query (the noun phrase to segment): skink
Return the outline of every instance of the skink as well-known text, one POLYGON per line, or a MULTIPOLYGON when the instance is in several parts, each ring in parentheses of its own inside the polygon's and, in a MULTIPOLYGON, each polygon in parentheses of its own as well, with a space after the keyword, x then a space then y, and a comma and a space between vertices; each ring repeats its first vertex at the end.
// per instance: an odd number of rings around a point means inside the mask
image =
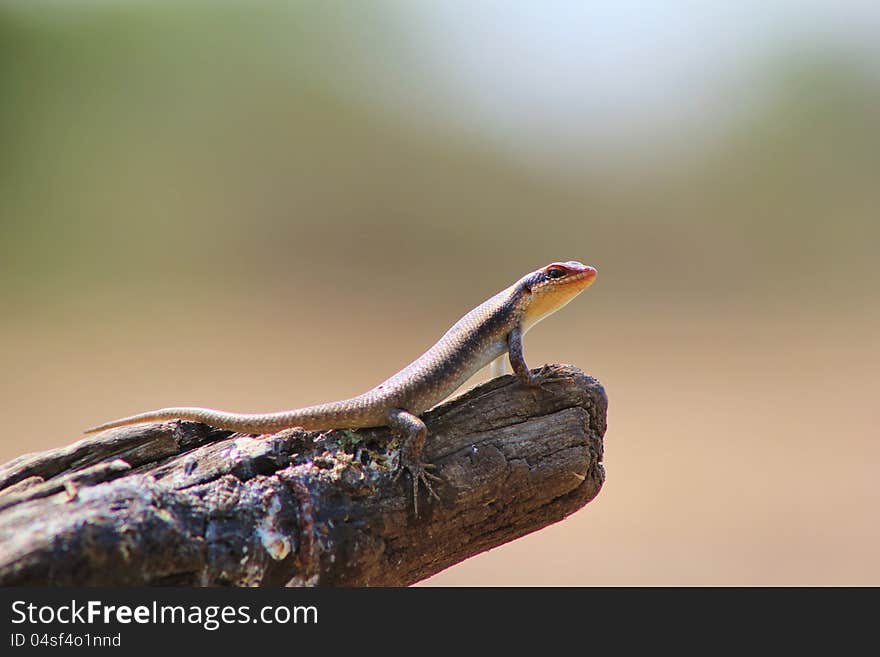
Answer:
POLYGON ((370 390, 353 398, 274 413, 258 414, 240 414, 195 407, 164 408, 111 421, 86 430, 90 433, 132 424, 171 419, 182 419, 200 422, 215 427, 250 434, 267 434, 294 427, 310 430, 350 429, 388 425, 401 439, 400 464, 395 479, 405 470, 411 476, 414 511, 418 516, 418 491, 420 482, 431 495, 437 498, 429 480, 438 478, 428 471, 433 467, 421 459, 427 436, 427 428, 418 416, 447 397, 478 370, 507 353, 514 373, 524 385, 539 386, 539 376, 532 373, 526 364, 523 353, 523 335, 538 322, 563 307, 596 279, 596 269, 575 261, 555 262, 527 274, 462 317, 426 352, 400 371, 370 390))

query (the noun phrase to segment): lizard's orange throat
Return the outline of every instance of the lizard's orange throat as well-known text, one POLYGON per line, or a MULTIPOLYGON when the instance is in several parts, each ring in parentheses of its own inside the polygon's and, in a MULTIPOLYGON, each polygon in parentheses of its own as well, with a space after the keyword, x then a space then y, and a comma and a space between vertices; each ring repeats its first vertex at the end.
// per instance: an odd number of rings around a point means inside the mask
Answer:
POLYGON ((543 283, 533 287, 531 301, 525 311, 524 318, 524 328, 527 330, 546 317, 562 308, 592 284, 596 278, 597 272, 594 268, 585 266, 583 270, 571 273, 562 280, 543 283))

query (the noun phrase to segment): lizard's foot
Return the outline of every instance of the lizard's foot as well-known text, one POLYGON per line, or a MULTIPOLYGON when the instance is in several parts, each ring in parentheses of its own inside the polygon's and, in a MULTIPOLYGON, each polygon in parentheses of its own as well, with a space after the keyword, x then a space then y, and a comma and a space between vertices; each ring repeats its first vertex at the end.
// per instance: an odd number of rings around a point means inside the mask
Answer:
POLYGON ((546 364, 540 368, 534 377, 537 382, 537 386, 548 393, 555 394, 557 393, 551 388, 547 384, 555 380, 560 380, 557 378, 548 378, 548 375, 552 374, 554 369, 552 365, 546 364))
POLYGON ((419 486, 422 485, 434 499, 440 499, 431 485, 430 480, 441 481, 441 479, 428 471, 434 468, 432 464, 423 462, 421 457, 423 452, 427 433, 427 429, 424 423, 416 416, 402 409, 392 409, 389 413, 389 426, 402 437, 398 469, 394 476, 395 482, 405 470, 411 476, 413 502, 415 517, 418 517, 418 508, 419 486))
POLYGON ((438 482, 443 480, 429 471, 437 468, 434 464, 417 461, 413 462, 402 461, 399 466, 393 478, 394 482, 398 480, 401 474, 405 471, 409 474, 411 481, 414 512, 415 518, 419 517, 418 501, 420 484, 430 495, 439 502, 440 498, 431 485, 431 480, 438 482))
POLYGON ((544 365, 535 372, 530 370, 526 370, 524 375, 518 377, 521 383, 531 389, 538 389, 551 394, 555 394, 554 390, 553 390, 546 385, 545 377, 552 368, 548 365, 544 365))

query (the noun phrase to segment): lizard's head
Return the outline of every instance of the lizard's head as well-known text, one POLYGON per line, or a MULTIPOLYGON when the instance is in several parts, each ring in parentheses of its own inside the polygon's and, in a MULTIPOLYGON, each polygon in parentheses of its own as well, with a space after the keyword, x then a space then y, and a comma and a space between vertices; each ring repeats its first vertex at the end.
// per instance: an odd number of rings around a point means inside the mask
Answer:
POLYGON ((524 326, 526 330, 542 319, 562 308, 594 282, 597 274, 597 269, 576 261, 554 262, 524 277, 521 282, 530 293, 530 300, 525 309, 524 326))

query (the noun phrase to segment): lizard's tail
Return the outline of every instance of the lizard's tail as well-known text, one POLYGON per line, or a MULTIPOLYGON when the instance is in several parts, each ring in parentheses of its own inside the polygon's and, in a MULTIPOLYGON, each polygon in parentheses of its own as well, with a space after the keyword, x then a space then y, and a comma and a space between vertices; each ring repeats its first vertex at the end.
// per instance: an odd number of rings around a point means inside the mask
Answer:
POLYGON ((166 408, 133 415, 108 422, 86 429, 84 433, 93 433, 113 428, 142 423, 174 419, 190 420, 203 423, 214 427, 245 433, 259 434, 275 432, 285 428, 303 426, 308 418, 297 412, 288 412, 261 414, 235 414, 203 408, 186 407, 182 408, 166 408))

